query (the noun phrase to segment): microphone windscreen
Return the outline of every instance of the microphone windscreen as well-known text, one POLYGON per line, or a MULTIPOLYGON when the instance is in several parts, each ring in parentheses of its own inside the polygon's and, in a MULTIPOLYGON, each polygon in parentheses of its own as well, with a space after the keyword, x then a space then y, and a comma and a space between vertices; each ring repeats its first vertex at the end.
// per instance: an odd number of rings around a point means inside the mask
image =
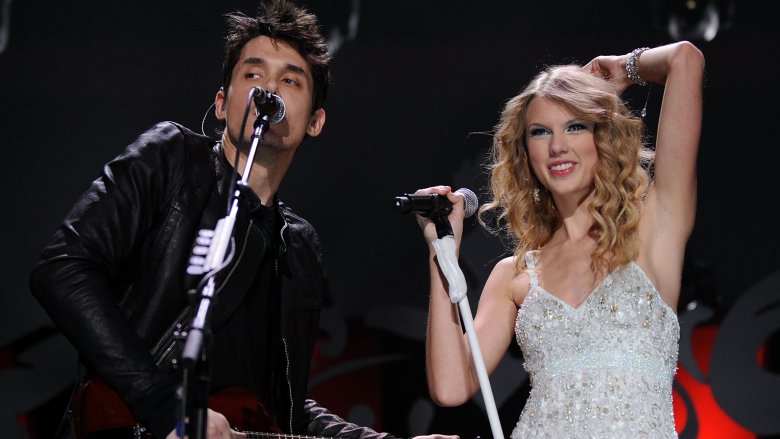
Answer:
POLYGON ((474 192, 467 188, 461 188, 455 191, 461 194, 464 196, 464 209, 465 217, 467 218, 475 214, 478 209, 479 203, 477 195, 474 192))
POLYGON ((281 97, 257 87, 253 87, 252 92, 253 93, 252 98, 255 104, 256 117, 267 116, 268 124, 276 124, 283 120, 286 114, 286 107, 284 102, 281 97))
POLYGON ((277 104, 278 108, 279 108, 277 112, 270 116, 269 120, 269 124, 275 124, 283 120, 286 114, 286 107, 284 102, 280 96, 276 95, 272 95, 277 104))

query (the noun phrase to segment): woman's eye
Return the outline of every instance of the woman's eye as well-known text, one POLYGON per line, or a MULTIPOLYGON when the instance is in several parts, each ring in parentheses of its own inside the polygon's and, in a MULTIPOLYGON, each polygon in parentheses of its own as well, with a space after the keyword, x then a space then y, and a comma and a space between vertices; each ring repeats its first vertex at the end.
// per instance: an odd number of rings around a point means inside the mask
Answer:
POLYGON ((290 78, 284 78, 282 81, 287 84, 291 85, 295 85, 297 84, 295 80, 290 78))
POLYGON ((587 125, 583 123, 573 123, 567 127, 567 131, 571 132, 575 132, 585 130, 589 129, 587 125))
POLYGON ((542 128, 531 128, 529 132, 531 136, 541 136, 547 134, 548 132, 546 129, 542 128))

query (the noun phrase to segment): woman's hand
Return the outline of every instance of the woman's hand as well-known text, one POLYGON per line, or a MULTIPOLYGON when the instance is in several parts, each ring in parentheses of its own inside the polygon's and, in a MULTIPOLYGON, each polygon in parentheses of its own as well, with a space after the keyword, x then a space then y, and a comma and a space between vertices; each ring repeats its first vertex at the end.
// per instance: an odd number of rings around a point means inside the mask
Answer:
MULTIPOLYGON (((452 210, 447 218, 450 223, 456 241, 459 245, 462 236, 464 213, 464 196, 458 192, 453 192, 450 186, 436 186, 417 190, 414 195, 436 194, 446 197, 452 204, 452 210)), ((417 221, 423 232, 426 242, 430 245, 431 242, 438 238, 436 227, 432 219, 418 214, 417 221)))
POLYGON ((634 83, 628 77, 626 70, 626 63, 628 59, 628 55, 610 55, 608 56, 599 56, 593 59, 582 68, 595 76, 605 79, 611 83, 620 94, 634 83))

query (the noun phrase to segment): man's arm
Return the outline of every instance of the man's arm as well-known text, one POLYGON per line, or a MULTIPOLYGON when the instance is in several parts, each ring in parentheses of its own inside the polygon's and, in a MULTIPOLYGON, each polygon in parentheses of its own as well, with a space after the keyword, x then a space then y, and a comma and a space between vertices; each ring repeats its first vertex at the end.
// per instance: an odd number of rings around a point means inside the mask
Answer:
POLYGON ((164 178, 158 170, 160 157, 151 152, 156 144, 168 141, 177 135, 179 129, 171 124, 159 126, 141 136, 125 153, 105 166, 102 174, 78 200, 49 244, 43 251, 41 261, 32 272, 30 278, 31 290, 61 331, 78 350, 81 360, 102 377, 128 405, 137 419, 154 431, 167 433, 173 421, 176 381, 157 369, 146 345, 131 326, 119 304, 139 268, 140 247, 153 223, 164 194, 164 178))

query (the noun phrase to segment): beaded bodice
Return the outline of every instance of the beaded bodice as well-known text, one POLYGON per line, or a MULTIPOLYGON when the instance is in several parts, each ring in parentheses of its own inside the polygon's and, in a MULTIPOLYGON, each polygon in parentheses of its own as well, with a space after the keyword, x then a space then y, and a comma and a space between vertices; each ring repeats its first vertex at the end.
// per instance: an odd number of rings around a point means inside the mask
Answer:
POLYGON ((678 351, 679 327, 676 315, 663 300, 642 269, 633 262, 610 273, 579 307, 575 308, 540 287, 532 251, 526 254, 530 285, 529 291, 516 317, 515 332, 531 381, 531 391, 518 423, 512 434, 512 439, 539 438, 676 438, 672 409, 672 383, 676 368, 678 351))

